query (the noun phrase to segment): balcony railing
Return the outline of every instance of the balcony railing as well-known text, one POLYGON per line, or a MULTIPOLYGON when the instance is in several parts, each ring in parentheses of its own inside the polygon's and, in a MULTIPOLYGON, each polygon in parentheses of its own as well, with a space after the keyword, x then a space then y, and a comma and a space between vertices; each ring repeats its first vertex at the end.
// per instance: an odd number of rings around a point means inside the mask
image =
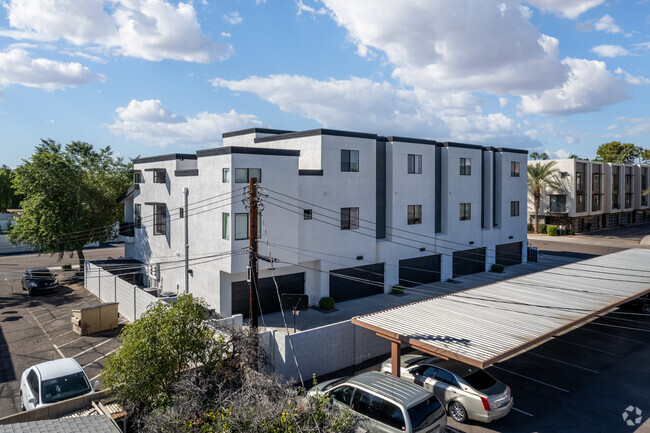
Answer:
POLYGON ((129 237, 134 237, 134 230, 135 226, 133 222, 120 222, 119 227, 119 232, 118 232, 120 236, 129 237))

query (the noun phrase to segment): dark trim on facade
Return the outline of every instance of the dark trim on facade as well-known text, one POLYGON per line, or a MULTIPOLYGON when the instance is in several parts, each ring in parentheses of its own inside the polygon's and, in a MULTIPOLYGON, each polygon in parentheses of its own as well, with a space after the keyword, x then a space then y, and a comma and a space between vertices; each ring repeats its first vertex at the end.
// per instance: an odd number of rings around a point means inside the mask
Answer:
POLYGON ((198 176, 200 170, 196 169, 185 169, 183 170, 175 170, 174 174, 178 177, 191 176, 198 176))
POLYGON ((126 191, 117 198, 116 203, 118 204, 122 202, 137 191, 141 190, 140 189, 140 185, 138 184, 132 184, 126 191))
POLYGON ((463 143, 449 142, 445 142, 441 144, 446 147, 453 147, 462 148, 482 150, 484 149, 484 147, 480 145, 476 145, 463 143))
POLYGON ((442 229, 442 171, 441 150, 441 146, 435 146, 435 171, 434 175, 435 181, 435 233, 441 233, 442 229))
POLYGON ((295 131, 284 130, 264 128, 250 128, 246 129, 228 132, 222 134, 222 138, 227 138, 237 136, 245 135, 254 133, 277 134, 285 134, 295 132, 295 131))
POLYGON ((386 238, 386 169, 387 165, 386 148, 386 142, 381 140, 377 140, 376 145, 376 239, 382 239, 386 238))
POLYGON ((155 162, 175 160, 196 160, 197 156, 194 154, 181 154, 176 153, 172 154, 162 155, 149 157, 137 158, 133 161, 134 164, 155 162))
POLYGON ((497 192, 496 190, 497 186, 496 179, 496 175, 497 161, 496 154, 493 154, 492 157, 493 164, 492 171, 492 182, 493 180, 492 188, 492 216, 493 218, 492 223, 493 227, 499 226, 496 220, 497 192))
POLYGON ((524 154, 528 155, 528 150, 521 149, 505 148, 496 148, 495 150, 499 152, 515 153, 524 154))
POLYGON ((258 148, 235 146, 229 146, 227 147, 223 147, 201 150, 197 151, 197 157, 213 156, 217 155, 240 154, 271 155, 278 156, 300 156, 300 150, 273 149, 263 148, 258 148))
POLYGON ((316 169, 300 169, 298 174, 300 175, 298 176, 323 176, 323 171, 321 168, 320 170, 316 169))
POLYGON ((486 153, 490 151, 484 148, 482 152, 481 159, 482 164, 481 165, 481 224, 481 228, 484 229, 485 227, 485 180, 487 167, 486 158, 486 153))
POLYGON ((274 136, 261 137, 253 139, 255 143, 261 143, 289 139, 323 135, 338 136, 357 138, 363 138, 375 140, 378 138, 377 134, 362 133, 356 132, 328 129, 316 129, 304 131, 295 132, 274 136))
POLYGON ((166 172, 166 169, 164 168, 145 168, 144 171, 147 172, 163 171, 166 172))
POLYGON ((165 202, 144 202, 145 205, 163 205, 167 206, 167 203, 165 202))
POLYGON ((420 144, 431 145, 438 145, 442 144, 434 140, 422 139, 405 137, 395 136, 390 136, 386 137, 388 141, 395 142, 400 142, 420 144))

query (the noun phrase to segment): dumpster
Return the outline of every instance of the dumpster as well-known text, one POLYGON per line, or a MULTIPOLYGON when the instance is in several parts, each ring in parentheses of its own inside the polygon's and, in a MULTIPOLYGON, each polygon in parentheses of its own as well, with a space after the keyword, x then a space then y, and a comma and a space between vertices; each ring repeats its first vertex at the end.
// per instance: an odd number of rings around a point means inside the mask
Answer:
POLYGON ((118 302, 106 303, 72 310, 72 319, 73 331, 81 335, 86 335, 107 330, 112 330, 118 326, 118 302))

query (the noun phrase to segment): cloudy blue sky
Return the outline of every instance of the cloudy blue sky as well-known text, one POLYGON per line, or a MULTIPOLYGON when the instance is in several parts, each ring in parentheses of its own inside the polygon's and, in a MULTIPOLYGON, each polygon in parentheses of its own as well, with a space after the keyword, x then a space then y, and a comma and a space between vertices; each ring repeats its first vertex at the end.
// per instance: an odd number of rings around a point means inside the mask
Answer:
POLYGON ((650 148, 650 0, 282 0, 198 0, 183 2, 156 0, 0 0, 0 162, 14 167, 30 155, 42 137, 65 143, 79 139, 100 146, 110 145, 122 157, 189 151, 221 145, 221 133, 256 126, 295 130, 321 127, 523 148, 565 158, 572 153, 591 158, 600 143, 618 139, 650 148))

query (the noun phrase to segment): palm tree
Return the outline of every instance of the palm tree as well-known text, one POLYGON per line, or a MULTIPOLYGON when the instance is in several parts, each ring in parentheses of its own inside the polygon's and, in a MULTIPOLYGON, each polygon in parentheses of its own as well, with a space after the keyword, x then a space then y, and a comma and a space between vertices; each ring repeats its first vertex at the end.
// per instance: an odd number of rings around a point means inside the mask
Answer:
POLYGON ((528 188, 530 193, 534 199, 534 210, 535 214, 534 223, 534 232, 538 234, 538 217, 540 205, 540 200, 542 192, 549 188, 556 190, 561 189, 561 184, 557 176, 559 174, 559 170, 555 166, 557 161, 551 161, 544 164, 539 163, 533 164, 529 164, 527 168, 528 174, 528 188))

